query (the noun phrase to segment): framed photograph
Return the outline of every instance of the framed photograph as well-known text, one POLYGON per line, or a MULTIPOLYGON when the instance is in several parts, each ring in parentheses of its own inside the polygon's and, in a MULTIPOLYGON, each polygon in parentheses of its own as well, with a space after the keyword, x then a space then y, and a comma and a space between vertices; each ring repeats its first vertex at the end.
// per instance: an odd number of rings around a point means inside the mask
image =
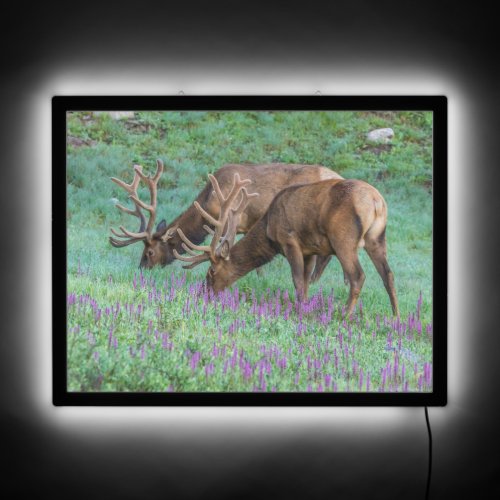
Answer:
POLYGON ((447 99, 441 96, 57 96, 53 98, 53 405, 256 405, 443 406, 447 400, 447 99))

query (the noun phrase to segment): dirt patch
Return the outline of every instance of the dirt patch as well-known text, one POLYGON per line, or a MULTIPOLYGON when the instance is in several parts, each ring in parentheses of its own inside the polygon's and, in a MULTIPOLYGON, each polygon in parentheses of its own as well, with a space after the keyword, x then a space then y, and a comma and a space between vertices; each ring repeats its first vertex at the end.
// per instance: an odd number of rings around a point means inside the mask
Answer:
POLYGON ((96 145, 97 143, 98 142, 90 139, 84 139, 73 136, 67 136, 67 145, 70 146, 76 147, 76 148, 85 146, 89 146, 91 147, 96 145))
POLYGON ((388 178, 389 177, 389 173, 388 170, 379 170, 376 175, 376 181, 379 182, 384 180, 388 178))
POLYGON ((422 184, 427 190, 430 194, 432 194, 433 184, 432 180, 424 180, 422 184))
POLYGON ((362 153, 363 152, 368 152, 372 153, 376 155, 379 155, 384 152, 390 152, 393 146, 393 144, 378 144, 376 145, 366 145, 361 148, 362 153))

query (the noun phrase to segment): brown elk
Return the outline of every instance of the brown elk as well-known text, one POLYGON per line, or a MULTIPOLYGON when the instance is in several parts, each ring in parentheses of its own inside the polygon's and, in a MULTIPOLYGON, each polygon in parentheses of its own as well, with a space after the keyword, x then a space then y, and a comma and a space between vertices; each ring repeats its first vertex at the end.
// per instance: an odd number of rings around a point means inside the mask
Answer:
MULTIPOLYGON (((120 227, 121 233, 112 229, 114 237, 110 237, 110 243, 115 247, 119 248, 141 241, 145 244, 140 263, 140 268, 151 268, 157 265, 166 266, 175 260, 173 250, 184 254, 183 242, 176 231, 179 227, 194 244, 202 243, 207 234, 203 227, 205 221, 196 207, 196 203, 213 217, 219 217, 219 205, 211 183, 207 183, 194 202, 188 209, 169 224, 162 220, 154 231, 157 205, 157 185, 164 168, 161 160, 157 160, 157 171, 153 178, 144 175, 140 166, 134 166, 135 174, 132 184, 128 184, 116 178, 110 178, 127 191, 135 206, 134 211, 118 204, 116 206, 125 213, 134 215, 140 219, 140 227, 137 234, 120 227), (139 200, 137 189, 141 179, 149 186, 151 200, 149 205, 139 200), (141 208, 149 212, 149 218, 147 222, 141 208)), ((222 193, 228 193, 235 173, 251 181, 250 191, 260 193, 258 200, 251 198, 237 220, 237 233, 246 233, 255 222, 262 216, 276 194, 283 188, 294 184, 314 182, 325 179, 343 178, 327 167, 316 165, 281 164, 244 165, 238 164, 229 164, 218 169, 214 174, 222 193)), ((328 256, 324 262, 319 263, 313 279, 318 279, 329 258, 328 256)))
POLYGON ((242 181, 235 173, 232 191, 227 196, 223 196, 214 177, 209 177, 221 205, 218 221, 197 205, 198 212, 215 228, 210 245, 202 246, 194 244, 178 229, 189 256, 176 254, 176 258, 189 263, 188 269, 209 259, 211 264, 207 274, 207 284, 216 292, 221 291, 252 270, 268 262, 279 253, 285 256, 291 267, 293 282, 299 298, 307 298, 309 279, 314 266, 315 256, 337 255, 350 288, 346 309, 348 317, 352 314, 366 277, 358 259, 358 249, 364 246, 382 279, 390 299, 393 315, 399 316, 398 304, 394 284, 394 277, 386 258, 386 238, 387 206, 381 194, 372 186, 360 180, 330 179, 310 184, 296 185, 284 189, 277 194, 264 214, 241 240, 235 243, 235 225, 233 221, 255 195, 248 193, 245 186, 250 184, 249 180, 242 181), (232 208, 231 204, 241 191, 242 195, 238 206, 232 208))

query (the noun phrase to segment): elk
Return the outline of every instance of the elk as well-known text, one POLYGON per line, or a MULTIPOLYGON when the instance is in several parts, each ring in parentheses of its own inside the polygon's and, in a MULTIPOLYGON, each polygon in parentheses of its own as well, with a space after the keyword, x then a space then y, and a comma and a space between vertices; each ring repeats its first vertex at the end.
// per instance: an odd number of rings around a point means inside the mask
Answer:
MULTIPOLYGON (((138 232, 132 232, 120 226, 120 233, 111 228, 113 235, 109 239, 113 246, 119 248, 141 241, 145 244, 140 263, 140 268, 151 268, 157 265, 165 266, 170 264, 175 260, 173 250, 181 254, 185 251, 182 245, 182 241, 177 232, 179 227, 194 244, 202 243, 207 234, 203 227, 206 222, 195 205, 200 206, 213 217, 219 217, 219 203, 213 191, 212 183, 208 182, 188 209, 169 224, 162 220, 154 230, 157 206, 157 185, 164 168, 162 160, 157 160, 157 170, 152 179, 144 175, 140 166, 134 165, 134 179, 130 185, 114 177, 110 178, 128 193, 135 206, 133 210, 117 204, 117 208, 140 219, 140 226, 138 232), (141 179, 148 185, 151 199, 149 205, 139 200, 137 189, 141 179), (147 222, 141 208, 149 212, 149 218, 147 222)), ((283 188, 294 184, 314 182, 325 179, 342 178, 340 175, 326 167, 318 165, 278 164, 245 165, 240 164, 228 164, 218 169, 214 174, 222 193, 228 194, 235 173, 252 181, 251 191, 260 193, 258 200, 251 197, 248 204, 240 214, 237 221, 237 233, 246 233, 263 214, 276 194, 283 188)), ((319 262, 313 280, 318 279, 329 258, 324 262, 319 262)))
POLYGON ((206 282, 216 293, 226 288, 252 270, 270 261, 278 254, 283 254, 290 264, 293 281, 299 299, 307 299, 309 280, 317 256, 324 257, 334 255, 339 259, 350 288, 346 309, 347 317, 351 316, 365 280, 365 276, 358 258, 358 249, 364 247, 382 279, 389 297, 394 316, 399 316, 399 312, 393 274, 387 262, 386 243, 387 205, 380 193, 372 186, 361 180, 331 179, 308 184, 290 186, 280 191, 270 204, 267 210, 242 239, 235 243, 235 218, 244 211, 245 207, 252 199, 258 199, 255 193, 249 194, 246 187, 252 182, 248 179, 241 181, 239 175, 235 173, 232 190, 226 197, 222 194, 215 177, 209 176, 220 205, 219 218, 215 219, 200 206, 196 207, 204 219, 215 228, 209 245, 202 246, 192 243, 181 229, 177 230, 189 255, 185 256, 174 251, 176 258, 189 263, 185 268, 191 268, 205 261, 210 261, 206 282), (237 207, 231 205, 241 191, 242 195, 237 207))

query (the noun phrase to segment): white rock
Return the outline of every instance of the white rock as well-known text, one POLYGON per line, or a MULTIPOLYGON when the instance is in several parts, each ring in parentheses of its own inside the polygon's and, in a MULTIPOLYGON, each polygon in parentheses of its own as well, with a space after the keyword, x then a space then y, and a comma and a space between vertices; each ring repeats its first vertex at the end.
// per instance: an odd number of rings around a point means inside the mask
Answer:
POLYGON ((393 129, 389 128, 380 128, 382 129, 371 130, 366 136, 368 141, 379 143, 389 143, 394 136, 394 132, 393 129))

